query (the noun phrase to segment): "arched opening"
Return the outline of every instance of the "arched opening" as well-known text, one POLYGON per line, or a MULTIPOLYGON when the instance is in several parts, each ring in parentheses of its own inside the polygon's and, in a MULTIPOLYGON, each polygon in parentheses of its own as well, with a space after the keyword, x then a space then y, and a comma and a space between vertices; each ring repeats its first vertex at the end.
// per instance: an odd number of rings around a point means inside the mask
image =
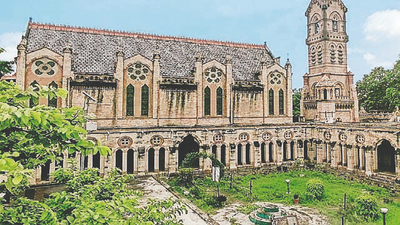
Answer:
POLYGON ((133 174, 134 170, 134 151, 133 149, 129 149, 127 153, 127 173, 129 174, 133 174))
POLYGON ((148 116, 149 114, 149 87, 146 85, 145 84, 142 88, 141 92, 141 116, 148 116))
POLYGON ((87 169, 88 167, 88 156, 84 156, 83 161, 83 169, 87 169))
POLYGON ((249 143, 247 144, 246 145, 246 164, 249 165, 251 164, 250 155, 251 155, 250 152, 250 143, 249 143))
POLYGON ((148 172, 155 172, 155 165, 154 161, 155 157, 155 150, 152 148, 151 147, 148 151, 148 172))
POLYGON ((383 140, 380 145, 379 145, 377 150, 378 154, 378 170, 381 172, 387 172, 394 173, 396 172, 395 159, 396 156, 395 152, 395 148, 391 145, 389 141, 385 140, 383 140))
POLYGON ((287 156, 288 158, 287 153, 287 143, 286 140, 283 144, 283 161, 287 161, 288 160, 287 156))
POLYGON ((218 146, 214 145, 212 147, 212 153, 216 158, 217 156, 217 147, 218 146))
POLYGON ((280 115, 284 115, 285 102, 284 99, 284 91, 281 89, 279 92, 279 113, 280 115))
POLYGON ((266 163, 265 150, 265 143, 262 143, 261 146, 261 161, 262 163, 266 163))
POLYGON ((290 160, 294 160, 294 143, 293 140, 290 144, 290 160))
POLYGON ((206 87, 204 91, 204 115, 209 116, 211 113, 211 91, 209 87, 206 87))
MULTIPOLYGON (((39 103, 39 99, 38 97, 34 97, 32 96, 29 100, 29 107, 32 108, 38 105, 39 103)), ((37 81, 33 81, 30 85, 32 87, 33 91, 39 91, 39 83, 37 81)))
POLYGON ((237 149, 237 163, 238 165, 242 165, 243 164, 242 161, 242 144, 238 144, 237 149))
POLYGON ((217 97, 216 101, 217 105, 217 115, 223 115, 223 89, 220 87, 218 87, 217 92, 217 97))
MULTIPOLYGON (((199 144, 196 140, 192 135, 189 135, 185 137, 182 143, 181 142, 178 148, 179 153, 178 156, 178 165, 181 166, 183 161, 185 158, 187 154, 194 152, 199 152, 199 148, 200 148, 199 144)), ((199 166, 199 160, 196 160, 195 164, 194 162, 194 167, 198 168, 199 166)))
POLYGON ((324 100, 327 100, 328 98, 328 93, 327 89, 325 89, 323 90, 324 100))
POLYGON ((342 144, 339 144, 340 152, 340 160, 339 165, 343 165, 344 163, 344 155, 343 148, 342 144))
POLYGON ((269 144, 269 162, 274 162, 273 153, 273 144, 271 141, 269 144))
MULTIPOLYGON (((50 107, 57 108, 57 97, 53 96, 52 99, 49 94, 48 99, 48 106, 50 107)), ((54 90, 58 89, 58 86, 54 81, 50 83, 49 88, 54 90)))
POLYGON ((226 147, 227 146, 223 145, 221 147, 221 161, 220 159, 221 163, 223 163, 226 167, 226 147))
POLYGON ((134 88, 131 84, 127 86, 126 93, 126 116, 134 116, 134 88))
POLYGON ((304 158, 305 160, 309 160, 308 151, 308 141, 306 141, 308 140, 304 141, 304 158))
POLYGON ((165 148, 160 148, 159 151, 159 171, 165 171, 165 148))
POLYGON ((100 152, 97 152, 94 156, 93 154, 92 161, 92 166, 93 168, 97 168, 100 169, 100 152))
POLYGON ((121 170, 123 169, 123 154, 122 149, 121 151, 120 149, 116 151, 115 162, 115 167, 121 170))
POLYGON ((44 165, 41 166, 41 180, 44 181, 49 181, 50 173, 50 167, 51 161, 47 161, 44 165))
POLYGON ((269 92, 269 115, 274 115, 274 93, 273 89, 270 89, 269 92))

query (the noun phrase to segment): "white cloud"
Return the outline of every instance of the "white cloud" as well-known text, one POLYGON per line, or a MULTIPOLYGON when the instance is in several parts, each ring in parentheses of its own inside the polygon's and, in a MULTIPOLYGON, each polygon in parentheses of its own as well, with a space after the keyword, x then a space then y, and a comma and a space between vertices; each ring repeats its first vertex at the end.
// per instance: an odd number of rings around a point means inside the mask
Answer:
POLYGON ((366 60, 368 64, 370 64, 374 62, 375 62, 376 58, 376 56, 374 54, 370 53, 365 53, 363 56, 365 60, 366 60))
POLYGON ((23 33, 19 32, 7 32, 9 33, 4 33, 0 34, 0 47, 4 49, 6 51, 2 53, 0 55, 0 60, 7 61, 13 61, 14 59, 17 55, 17 46, 21 40, 23 33))
POLYGON ((380 11, 376 12, 369 16, 366 22, 364 30, 366 36, 365 38, 370 41, 378 41, 384 38, 389 39, 396 38, 400 38, 400 10, 386 10, 384 11, 380 11))

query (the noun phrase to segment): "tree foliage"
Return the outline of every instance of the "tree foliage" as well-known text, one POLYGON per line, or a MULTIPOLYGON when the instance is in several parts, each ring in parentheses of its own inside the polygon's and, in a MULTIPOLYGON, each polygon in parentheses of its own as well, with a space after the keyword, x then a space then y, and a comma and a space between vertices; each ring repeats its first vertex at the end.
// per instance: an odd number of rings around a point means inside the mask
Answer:
MULTIPOLYGON (((26 91, 22 91, 19 86, 9 82, 1 81, 0 84, 0 172, 7 172, 7 179, 6 186, 9 191, 16 191, 12 189, 17 186, 27 179, 30 171, 47 162, 58 160, 58 155, 64 151, 71 153, 78 151, 85 155, 90 154, 96 154, 99 150, 102 155, 107 155, 110 151, 108 147, 102 146, 96 146, 93 142, 86 140, 86 131, 83 127, 85 119, 83 110, 75 107, 71 108, 54 108, 40 105, 30 108, 28 103, 31 99, 61 97, 66 97, 66 91, 62 89, 54 89, 46 87, 30 87, 26 91)), ((0 184, 0 187, 5 184, 0 184)))
POLYGON ((300 109, 301 93, 301 89, 294 89, 293 92, 293 115, 296 116, 300 116, 301 112, 300 109))
POLYGON ((361 80, 356 83, 357 87, 359 102, 360 106, 363 107, 367 111, 376 110, 383 111, 387 111, 391 112, 395 110, 396 106, 400 106, 400 59, 394 65, 393 69, 385 69, 382 67, 378 67, 372 70, 370 74, 365 75, 362 80, 361 80))
MULTIPOLYGON (((12 69, 13 62, 11 61, 0 61, 0 78, 4 76, 5 74, 9 74, 9 73, 13 72, 13 67, 12 69)), ((4 52, 5 51, 4 49, 0 47, 0 54, 4 52)))

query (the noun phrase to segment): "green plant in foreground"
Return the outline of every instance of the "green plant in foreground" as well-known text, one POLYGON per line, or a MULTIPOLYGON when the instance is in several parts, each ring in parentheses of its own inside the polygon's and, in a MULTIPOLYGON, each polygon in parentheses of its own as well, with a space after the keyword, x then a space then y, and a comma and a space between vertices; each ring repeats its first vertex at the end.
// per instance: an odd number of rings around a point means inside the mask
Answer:
POLYGON ((307 193, 310 198, 315 199, 320 201, 323 198, 325 191, 323 182, 319 179, 312 179, 307 182, 307 193))
POLYGON ((362 195, 356 199, 356 203, 355 210, 356 214, 362 217, 364 221, 376 221, 379 217, 380 216, 379 212, 379 208, 377 203, 373 196, 369 195, 362 195))

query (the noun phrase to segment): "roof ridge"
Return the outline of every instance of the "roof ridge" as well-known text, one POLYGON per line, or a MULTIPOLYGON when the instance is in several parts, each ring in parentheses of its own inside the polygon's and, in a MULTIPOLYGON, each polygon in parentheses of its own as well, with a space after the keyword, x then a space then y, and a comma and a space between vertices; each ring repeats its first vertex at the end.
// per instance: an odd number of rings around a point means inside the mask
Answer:
POLYGON ((161 35, 148 34, 144 33, 133 32, 121 31, 105 29, 100 29, 76 26, 62 25, 51 24, 34 22, 30 21, 27 29, 44 29, 60 31, 79 32, 91 34, 97 34, 114 36, 129 37, 150 39, 163 40, 178 41, 182 41, 200 44, 221 45, 231 47, 253 48, 258 49, 265 49, 270 52, 269 48, 265 44, 263 45, 246 43, 242 43, 226 41, 219 41, 215 40, 194 38, 188 37, 184 37, 161 35))

